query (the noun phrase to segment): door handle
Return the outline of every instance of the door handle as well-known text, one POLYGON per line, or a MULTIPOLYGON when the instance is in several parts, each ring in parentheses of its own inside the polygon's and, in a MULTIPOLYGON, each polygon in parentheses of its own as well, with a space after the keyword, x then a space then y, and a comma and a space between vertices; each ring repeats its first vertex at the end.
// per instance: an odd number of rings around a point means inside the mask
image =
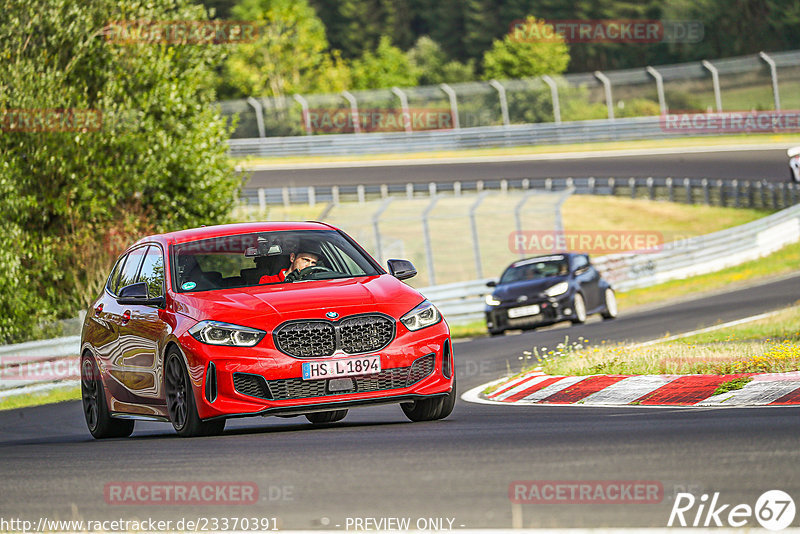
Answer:
POLYGON ((121 321, 122 325, 123 325, 127 324, 130 320, 131 316, 130 310, 126 310, 122 315, 121 317, 121 321))

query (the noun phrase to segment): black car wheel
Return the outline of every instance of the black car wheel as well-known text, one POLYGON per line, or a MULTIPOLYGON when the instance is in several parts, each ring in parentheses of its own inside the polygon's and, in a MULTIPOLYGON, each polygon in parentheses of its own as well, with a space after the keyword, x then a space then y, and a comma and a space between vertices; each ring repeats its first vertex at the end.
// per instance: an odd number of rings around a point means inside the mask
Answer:
POLYGON ((210 421, 203 421, 199 418, 193 392, 187 371, 180 352, 174 348, 168 353, 165 365, 165 389, 169 418, 179 436, 186 437, 217 435, 224 431, 225 419, 210 421))
POLYGON ((603 319, 613 319, 617 317, 618 312, 616 299, 614 289, 608 288, 604 291, 605 310, 602 314, 603 319))
POLYGON ((316 424, 330 423, 342 420, 347 414, 349 410, 345 409, 344 410, 340 410, 321 412, 310 413, 305 415, 309 422, 316 424))
POLYGON ((106 402, 102 382, 96 362, 90 354, 86 353, 81 360, 81 388, 83 409, 88 429, 94 438, 99 439, 130 436, 134 429, 135 422, 133 420, 115 419, 111 417, 106 402))
POLYGON ((571 321, 576 324, 580 324, 585 322, 587 317, 586 312, 585 302, 583 297, 580 293, 576 293, 573 300, 573 315, 571 321))
POLYGON ((454 376, 453 383, 453 387, 446 397, 440 397, 429 399, 418 400, 411 403, 402 403, 401 406, 406 416, 412 421, 416 422, 442 419, 450 415, 454 406, 456 398, 456 381, 454 376))

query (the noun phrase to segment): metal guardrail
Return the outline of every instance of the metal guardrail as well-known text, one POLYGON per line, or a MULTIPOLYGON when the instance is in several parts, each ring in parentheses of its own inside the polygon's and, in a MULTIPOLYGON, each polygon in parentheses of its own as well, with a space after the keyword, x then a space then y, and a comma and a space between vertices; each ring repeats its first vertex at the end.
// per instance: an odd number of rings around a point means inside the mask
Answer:
MULTIPOLYGON (((755 221, 710 234, 691 238, 667 244, 659 251, 644 254, 624 253, 594 258, 592 262, 615 289, 622 291, 647 287, 668 281, 713 272, 763 257, 789 244, 800 241, 800 204, 755 221)), ((488 279, 484 279, 418 289, 437 306, 451 323, 467 322, 481 319, 484 315, 484 297, 493 291, 485 285, 488 279)))
MULTIPOLYGON (((316 156, 414 152, 531 145, 672 138, 685 136, 686 132, 663 129, 661 116, 646 117, 593 120, 558 123, 542 123, 426 131, 348 134, 336 134, 313 136, 272 137, 229 140, 229 154, 234 157, 316 156)), ((692 136, 704 135, 704 132, 692 132, 692 136)), ((718 135, 718 132, 705 132, 705 135, 718 135)))
POLYGON ((334 203, 350 201, 363 203, 369 200, 403 197, 409 199, 446 194, 458 195, 488 191, 504 192, 532 190, 555 192, 573 189, 573 194, 620 196, 696 204, 769 209, 777 210, 800 203, 800 184, 788 182, 764 182, 695 178, 648 177, 607 178, 569 178, 521 179, 389 184, 367 184, 343 186, 317 186, 244 189, 239 196, 240 202, 267 210, 269 206, 300 204, 334 203))

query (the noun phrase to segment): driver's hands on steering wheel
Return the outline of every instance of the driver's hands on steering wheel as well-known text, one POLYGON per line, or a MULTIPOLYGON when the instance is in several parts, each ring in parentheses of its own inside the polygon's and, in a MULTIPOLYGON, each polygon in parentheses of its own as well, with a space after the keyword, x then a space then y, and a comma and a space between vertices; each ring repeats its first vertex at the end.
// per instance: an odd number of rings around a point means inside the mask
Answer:
POLYGON ((305 268, 301 270, 295 270, 287 274, 285 278, 285 282, 293 282, 307 279, 312 275, 317 273, 326 272, 330 272, 331 270, 323 266, 319 265, 313 265, 305 268))

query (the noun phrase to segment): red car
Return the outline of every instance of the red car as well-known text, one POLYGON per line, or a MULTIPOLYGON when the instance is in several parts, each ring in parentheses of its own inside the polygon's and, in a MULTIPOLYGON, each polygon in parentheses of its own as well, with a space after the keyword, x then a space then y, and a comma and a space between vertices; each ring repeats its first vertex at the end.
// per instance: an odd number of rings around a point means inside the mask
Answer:
POLYGON ((102 293, 90 307, 82 332, 81 378, 83 407, 88 428, 95 438, 129 436, 136 420, 170 421, 181 437, 222 433, 227 418, 256 415, 305 416, 311 423, 329 423, 342 419, 351 407, 398 403, 411 421, 437 420, 449 416, 455 403, 456 385, 449 328, 438 310, 419 293, 400 281, 417 274, 412 264, 404 260, 388 260, 389 274, 347 234, 324 223, 237 223, 145 237, 133 245, 117 261, 102 293))

